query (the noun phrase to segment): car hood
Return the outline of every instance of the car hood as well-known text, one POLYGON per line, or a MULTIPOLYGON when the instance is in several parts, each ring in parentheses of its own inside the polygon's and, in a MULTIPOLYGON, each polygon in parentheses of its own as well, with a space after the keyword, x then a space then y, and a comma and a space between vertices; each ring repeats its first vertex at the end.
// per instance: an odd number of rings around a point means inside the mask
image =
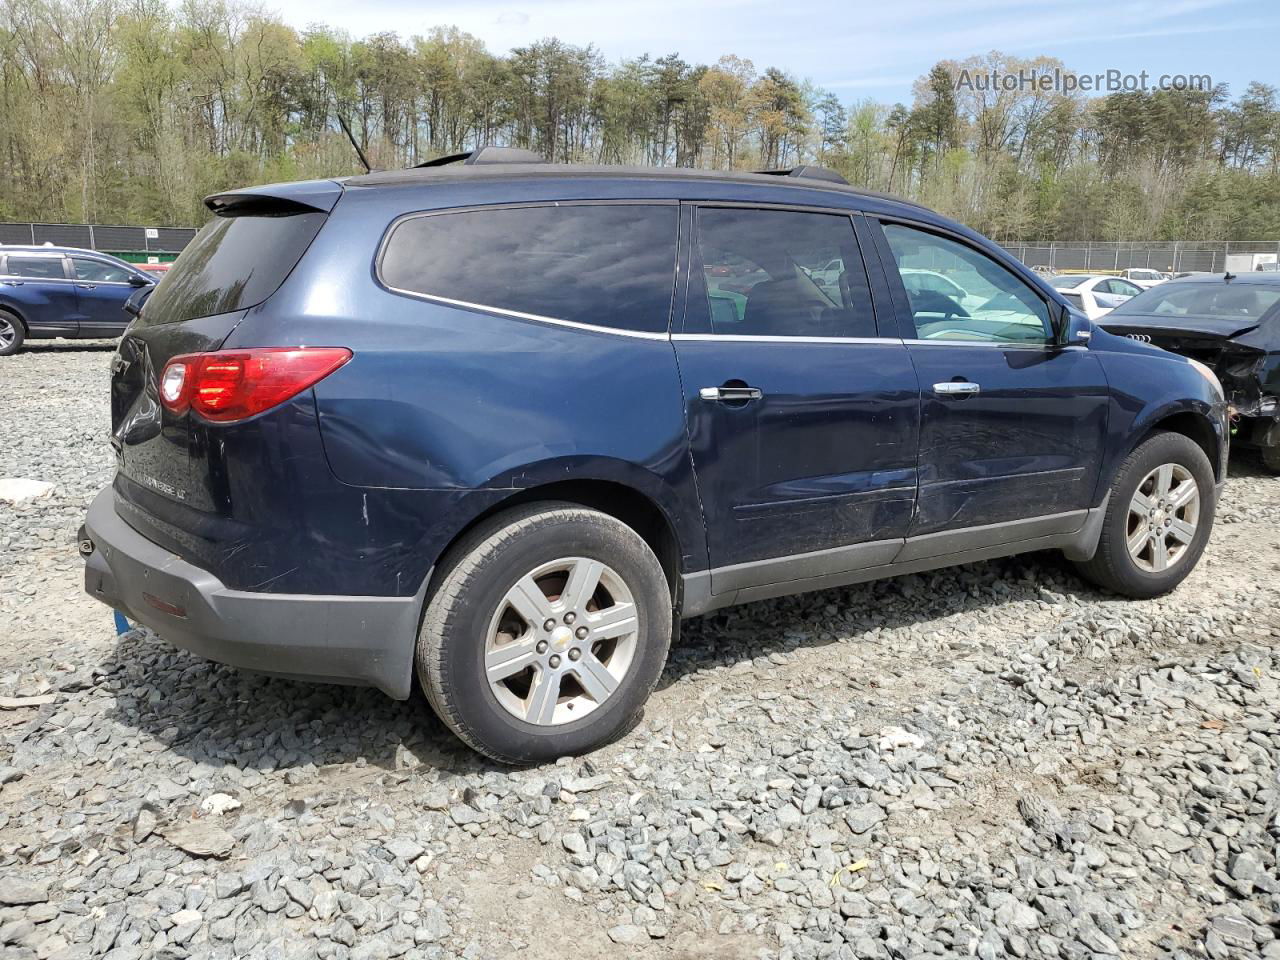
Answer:
POLYGON ((1116 330, 1151 332, 1160 331, 1200 334, 1224 338, 1236 337, 1258 327, 1260 321, 1243 319, 1226 319, 1218 317, 1189 315, 1177 316, 1130 314, 1113 312, 1096 322, 1106 328, 1116 330))

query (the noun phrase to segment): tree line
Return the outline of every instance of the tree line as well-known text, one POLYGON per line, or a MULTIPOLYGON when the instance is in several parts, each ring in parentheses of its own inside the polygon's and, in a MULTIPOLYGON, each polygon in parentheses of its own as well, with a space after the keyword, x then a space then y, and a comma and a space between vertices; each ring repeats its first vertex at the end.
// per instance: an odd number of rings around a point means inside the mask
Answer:
POLYGON ((390 32, 355 38, 321 25, 299 31, 239 0, 183 0, 175 9, 163 0, 0 0, 0 220, 187 225, 205 220, 201 197, 236 185, 361 173, 360 153, 376 168, 404 167, 486 143, 529 147, 556 161, 761 170, 814 162, 837 169, 853 184, 918 200, 1001 240, 1242 240, 1280 237, 1280 106, 1276 88, 1256 81, 1233 98, 1228 89, 1132 91, 1096 96, 1039 87, 972 83, 973 76, 1068 69, 1053 58, 1022 59, 997 53, 938 63, 915 84, 911 103, 848 102, 781 69, 727 54, 711 64, 693 64, 674 54, 609 62, 595 49, 546 38, 499 55, 465 32, 445 25, 407 39, 390 32))

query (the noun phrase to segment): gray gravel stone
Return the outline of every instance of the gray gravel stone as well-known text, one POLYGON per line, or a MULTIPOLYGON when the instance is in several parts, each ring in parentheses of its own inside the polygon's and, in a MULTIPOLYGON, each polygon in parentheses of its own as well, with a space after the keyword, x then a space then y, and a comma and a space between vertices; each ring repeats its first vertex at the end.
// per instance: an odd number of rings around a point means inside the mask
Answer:
POLYGON ((226 831, 209 821, 192 821, 167 827, 163 834, 164 838, 175 846, 194 856, 205 857, 226 857, 235 846, 235 839, 226 831))
POLYGON ((631 924, 621 924, 608 929, 608 936, 615 943, 626 946, 634 946, 649 942, 649 933, 642 927, 631 924))
POLYGON ((872 803, 866 803, 845 813, 844 818, 850 830, 855 834, 859 835, 866 834, 880 823, 886 819, 886 814, 882 808, 872 803))
POLYGON ((105 352, 74 345, 4 358, 0 475, 53 478, 52 494, 0 511, 0 698, 54 697, 0 732, 0 884, 48 882, 38 903, 0 903, 0 932, 21 960, 54 956, 266 958, 375 956, 479 960, 528 951, 528 929, 615 943, 618 955, 717 955, 784 960, 1163 957, 1279 960, 1280 632, 1273 613, 1280 561, 1280 482, 1235 456, 1203 563, 1176 592, 1145 602, 1122 601, 1091 589, 1055 557, 1010 558, 734 608, 685 622, 659 687, 636 728, 598 753, 526 771, 494 767, 465 751, 416 700, 399 704, 373 691, 264 679, 182 653, 142 628, 116 638, 109 611, 85 597, 74 538, 88 500, 111 479, 105 352), (183 849, 171 840, 175 827, 217 820, 218 844, 183 849))
POLYGON ((16 876, 0 877, 0 905, 13 906, 42 903, 49 899, 48 894, 49 885, 48 881, 31 879, 16 876))

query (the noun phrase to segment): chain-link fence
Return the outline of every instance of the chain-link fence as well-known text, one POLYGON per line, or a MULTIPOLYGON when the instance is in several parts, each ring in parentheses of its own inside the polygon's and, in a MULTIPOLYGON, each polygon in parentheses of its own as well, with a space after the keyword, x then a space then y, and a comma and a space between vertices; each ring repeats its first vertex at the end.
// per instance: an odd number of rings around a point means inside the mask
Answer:
POLYGON ((179 253, 196 234, 196 228, 74 224, 0 223, 0 244, 68 246, 114 253, 179 253))
POLYGON ((1163 272, 1188 272, 1251 271, 1266 263, 1276 264, 1280 257, 1280 240, 1267 241, 1211 242, 1010 242, 1002 245, 1029 267, 1045 266, 1056 272, 1067 271, 1117 272, 1130 268, 1148 268, 1163 272))

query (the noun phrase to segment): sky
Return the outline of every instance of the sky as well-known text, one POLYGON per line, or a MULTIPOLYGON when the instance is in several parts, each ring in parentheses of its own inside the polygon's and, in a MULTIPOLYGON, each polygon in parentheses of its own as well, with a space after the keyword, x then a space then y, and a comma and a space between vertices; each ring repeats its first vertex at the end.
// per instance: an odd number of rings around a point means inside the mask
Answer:
POLYGON ((1022 57, 1052 55, 1078 73, 1097 73, 1112 69, 1131 74, 1209 74, 1216 83, 1227 83, 1234 98, 1251 79, 1280 85, 1280 69, 1275 52, 1280 30, 1280 7, 1266 0, 1082 0, 1070 3, 1029 0, 878 0, 703 0, 443 0, 432 4, 409 0, 259 0, 297 28, 321 22, 358 36, 392 30, 407 38, 437 25, 453 25, 480 38, 494 54, 552 35, 575 45, 593 44, 609 61, 675 52, 691 63, 709 63, 728 52, 752 60, 758 71, 773 66, 834 92, 845 102, 868 98, 884 102, 910 102, 912 83, 940 59, 960 59, 994 50, 1022 57))

